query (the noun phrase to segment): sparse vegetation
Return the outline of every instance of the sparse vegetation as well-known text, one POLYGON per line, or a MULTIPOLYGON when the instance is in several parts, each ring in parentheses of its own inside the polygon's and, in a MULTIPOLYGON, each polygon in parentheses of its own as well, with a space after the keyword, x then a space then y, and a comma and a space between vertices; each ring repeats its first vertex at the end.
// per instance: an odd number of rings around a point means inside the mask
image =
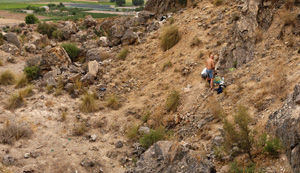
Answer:
POLYGON ((38 18, 33 14, 28 14, 25 18, 25 19, 26 24, 36 24, 38 22, 38 18))
POLYGON ((97 110, 97 106, 96 101, 93 96, 94 95, 86 94, 82 97, 81 101, 82 99, 82 101, 79 106, 80 111, 85 113, 89 113, 94 112, 97 110))
POLYGON ((260 169, 258 168, 257 167, 255 163, 249 163, 245 165, 240 166, 240 165, 237 164, 237 162, 232 162, 231 165, 229 172, 232 173, 255 173, 253 172, 257 173, 261 173, 265 172, 260 169))
POLYGON ((222 0, 214 0, 213 2, 215 6, 219 6, 224 4, 224 1, 222 0))
POLYGON ((54 96, 58 96, 62 95, 62 93, 63 89, 59 88, 56 88, 54 92, 54 96))
POLYGON ((191 42, 190 45, 190 47, 195 47, 200 45, 201 43, 202 45, 202 41, 197 37, 194 37, 191 42))
POLYGON ((273 78, 276 79, 276 82, 273 82, 271 88, 272 88, 271 93, 278 96, 283 93, 284 93, 286 87, 288 82, 287 79, 287 73, 284 64, 283 64, 280 62, 279 61, 275 67, 274 65, 273 78))
POLYGON ((251 151, 252 151, 254 143, 254 131, 250 129, 250 124, 252 123, 252 119, 248 113, 248 112, 247 108, 241 105, 240 104, 237 108, 236 114, 233 117, 233 122, 228 121, 230 120, 225 120, 224 125, 225 136, 224 141, 224 146, 227 151, 229 151, 235 146, 239 147, 238 148, 239 152, 248 154, 249 158, 253 162, 251 151))
POLYGON ((4 86, 8 85, 12 85, 14 83, 15 79, 14 75, 8 70, 3 72, 2 72, 0 76, 0 85, 6 85, 4 86))
POLYGON ((121 49, 121 50, 117 56, 117 59, 122 60, 124 61, 126 58, 129 52, 129 49, 125 47, 126 48, 121 49))
POLYGON ((46 93, 49 94, 53 92, 53 88, 56 86, 52 85, 47 85, 46 88, 46 93))
POLYGON ((198 58, 202 58, 204 55, 201 51, 200 53, 199 51, 198 58))
POLYGON ((172 63, 173 62, 169 61, 165 63, 164 63, 162 67, 162 71, 164 71, 168 68, 172 67, 172 63))
POLYGON ((0 45, 3 45, 4 43, 4 37, 2 33, 0 33, 0 45))
POLYGON ((64 110, 61 114, 61 119, 59 120, 64 121, 65 121, 67 116, 67 112, 65 111, 64 110))
POLYGON ((40 33, 48 36, 48 38, 52 38, 53 34, 53 32, 57 30, 55 26, 52 24, 48 24, 45 22, 41 23, 39 23, 37 29, 38 32, 40 33))
POLYGON ((168 25, 171 25, 175 23, 175 18, 171 17, 169 18, 167 18, 168 25))
POLYGON ((226 114, 219 102, 217 102, 215 98, 211 100, 210 104, 210 108, 213 116, 219 119, 220 120, 224 120, 225 117, 226 119, 226 114))
POLYGON ((73 130, 73 134, 76 136, 80 136, 84 134, 84 133, 88 131, 88 127, 87 129, 86 124, 87 123, 83 122, 79 124, 77 124, 75 125, 73 130))
POLYGON ((179 41, 181 37, 180 38, 178 27, 173 25, 169 25, 171 26, 168 26, 164 28, 160 39, 160 43, 163 50, 165 51, 171 48, 176 45, 179 41))
POLYGON ((263 39, 263 33, 262 29, 257 29, 256 32, 256 43, 258 43, 262 41, 263 39))
POLYGON ((63 40, 64 39, 64 35, 62 31, 58 30, 56 30, 52 32, 52 38, 58 39, 59 40, 63 40))
POLYGON ((145 124, 149 119, 151 114, 150 111, 146 111, 143 117, 142 116, 142 120, 145 124))
POLYGON ((279 139, 279 138, 274 137, 270 136, 268 138, 267 134, 263 134, 261 137, 260 141, 261 143, 262 148, 263 146, 263 152, 264 152, 274 157, 278 157, 280 153, 283 148, 283 147, 279 139))
POLYGON ((284 5, 287 10, 293 10, 294 4, 294 0, 285 0, 285 4, 284 5))
POLYGON ((131 140, 136 140, 138 137, 138 130, 140 126, 136 124, 136 125, 131 126, 127 131, 127 137, 131 140))
POLYGON ((115 110, 116 110, 121 106, 119 102, 119 100, 117 96, 113 94, 112 94, 106 97, 106 106, 111 108, 115 110))
POLYGON ((28 97, 33 95, 33 86, 31 85, 27 87, 22 91, 21 90, 21 94, 23 98, 28 97))
POLYGON ((80 50, 75 44, 69 43, 64 43, 66 44, 62 44, 62 46, 66 51, 72 61, 76 61, 76 58, 78 58, 80 51, 80 50))
POLYGON ((5 106, 6 109, 12 110, 22 107, 24 104, 24 98, 22 92, 18 92, 17 94, 14 94, 10 96, 5 106))
POLYGON ((29 138, 32 134, 33 133, 31 129, 27 126, 23 124, 11 123, 8 120, 5 126, 5 127, 0 129, 0 143, 4 144, 8 144, 10 145, 14 144, 14 142, 22 138, 29 138))
POLYGON ((40 67, 35 65, 33 66, 27 66, 24 68, 24 72, 26 76, 29 80, 35 80, 39 78, 41 71, 40 72, 40 67))
POLYGON ((16 82, 15 88, 22 88, 28 85, 28 80, 25 75, 22 75, 16 82))
POLYGON ((287 26, 291 25, 295 25, 295 16, 293 15, 288 11, 287 10, 283 16, 284 25, 287 26))
POLYGON ((168 112, 173 111, 175 112, 177 109, 178 103, 179 105, 180 97, 179 92, 175 90, 174 90, 170 92, 167 98, 166 103, 166 109, 168 112))
POLYGON ((146 134, 143 135, 140 139, 140 143, 143 147, 148 148, 156 142, 164 139, 165 135, 165 128, 162 126, 161 126, 155 130, 151 130, 150 133, 146 134))

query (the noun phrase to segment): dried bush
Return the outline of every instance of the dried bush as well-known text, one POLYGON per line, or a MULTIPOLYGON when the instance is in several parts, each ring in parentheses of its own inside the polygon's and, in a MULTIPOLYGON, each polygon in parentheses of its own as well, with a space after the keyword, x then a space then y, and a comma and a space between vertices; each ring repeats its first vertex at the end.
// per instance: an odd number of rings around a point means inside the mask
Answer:
POLYGON ((202 45, 202 41, 197 37, 194 37, 191 42, 190 45, 190 47, 195 47, 200 45, 201 43, 202 45))
POLYGON ((117 59, 122 60, 124 61, 126 58, 129 52, 129 49, 128 48, 125 48, 121 49, 121 50, 117 56, 117 59))
POLYGON ((173 111, 175 112, 177 109, 178 103, 179 105, 180 97, 179 92, 175 90, 174 90, 170 92, 168 96, 166 101, 166 105, 165 107, 168 112, 173 111))
POLYGON ((214 0, 213 2, 215 6, 219 6, 224 4, 224 1, 222 0, 214 0))
POLYGON ((168 26, 164 28, 160 39, 160 43, 163 50, 165 51, 171 48, 176 45, 179 41, 181 37, 180 36, 179 31, 177 26, 171 25, 172 26, 168 26))
POLYGON ((233 118, 234 121, 232 122, 225 120, 224 125, 225 136, 224 141, 224 146, 227 151, 229 151, 235 146, 239 147, 238 148, 239 152, 248 154, 249 158, 253 162, 251 151, 252 151, 254 144, 254 131, 250 129, 250 124, 252 123, 252 119, 249 114, 247 108, 241 105, 238 105, 236 113, 233 118))
POLYGON ((121 105, 119 102, 119 100, 117 96, 113 94, 112 94, 106 97, 106 106, 111 108, 115 110, 117 110, 121 105))
POLYGON ((130 140, 134 140, 138 139, 138 130, 140 126, 136 124, 136 125, 131 126, 127 131, 127 136, 130 140))
POLYGON ((27 97, 32 96, 34 92, 33 91, 33 86, 31 85, 27 87, 22 91, 21 92, 21 96, 22 94, 23 98, 27 97))
POLYGON ((21 91, 20 93, 19 91, 19 93, 11 95, 8 100, 5 106, 6 109, 12 110, 22 107, 24 104, 24 98, 21 91))
POLYGON ((0 143, 5 144, 10 144, 10 145, 14 144, 14 142, 22 138, 29 138, 32 134, 33 133, 31 129, 27 126, 23 124, 17 123, 10 123, 8 122, 5 126, 5 127, 0 129, 0 143))
POLYGON ((84 112, 85 113, 89 113, 97 111, 97 106, 95 98, 91 95, 90 94, 86 94, 82 97, 81 101, 82 101, 79 106, 80 111, 84 112))
POLYGON ((15 88, 22 88, 28 85, 28 80, 25 75, 22 75, 16 82, 15 88))
POLYGON ((283 93, 285 92, 285 88, 286 88, 288 82, 287 79, 287 72, 285 68, 287 68, 280 62, 279 61, 275 67, 274 65, 273 77, 274 83, 273 81, 271 86, 270 84, 271 93, 278 96, 283 93))
POLYGON ((164 63, 162 67, 162 71, 165 71, 167 68, 172 67, 172 63, 173 62, 169 61, 165 63, 164 63))
POLYGON ((82 135, 89 130, 88 129, 86 126, 86 124, 87 123, 83 122, 79 124, 77 124, 75 125, 73 131, 73 135, 77 136, 81 136, 82 135))
POLYGON ((0 85, 6 85, 4 86, 8 85, 12 85, 14 83, 15 79, 14 75, 8 70, 3 72, 2 72, 0 76, 0 85))

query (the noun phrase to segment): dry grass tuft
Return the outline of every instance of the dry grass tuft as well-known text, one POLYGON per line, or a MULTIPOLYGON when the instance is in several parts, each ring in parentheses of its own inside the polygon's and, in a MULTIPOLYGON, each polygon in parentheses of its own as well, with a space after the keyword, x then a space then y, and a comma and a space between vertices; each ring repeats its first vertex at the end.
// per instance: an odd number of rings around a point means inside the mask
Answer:
POLYGON ((161 46, 164 51, 165 51, 171 48, 176 45, 179 41, 181 37, 180 38, 179 30, 177 26, 171 25, 172 26, 165 27, 163 30, 160 41, 161 46))
POLYGON ((214 98, 213 98, 209 104, 211 106, 209 106, 213 116, 217 118, 218 119, 223 121, 224 119, 225 117, 226 119, 226 114, 219 102, 214 98))
POLYGON ((0 143, 5 144, 10 144, 10 145, 14 144, 14 142, 22 138, 29 138, 32 134, 33 133, 31 129, 27 126, 23 124, 21 124, 11 123, 11 125, 8 121, 6 125, 4 128, 0 129, 0 143))
POLYGON ((4 64, 2 60, 0 58, 0 66, 4 66, 4 64))
POLYGON ((24 75, 22 75, 16 82, 15 88, 22 88, 28 85, 28 80, 26 76, 24 75))
POLYGON ((164 63, 162 67, 162 71, 164 71, 168 68, 172 67, 172 63, 173 62, 169 61, 165 63, 164 63))
POLYGON ((263 39, 263 31, 262 30, 258 28, 257 30, 256 28, 256 43, 258 43, 262 41, 263 39))
POLYGON ((179 105, 180 97, 179 92, 175 90, 174 90, 170 92, 168 96, 166 101, 166 105, 165 107, 168 112, 173 111, 175 112, 177 109, 178 103, 179 105))
POLYGON ((271 86, 269 85, 271 88, 271 93, 278 96, 285 92, 286 92, 285 89, 287 85, 288 81, 287 80, 287 72, 283 63, 278 62, 278 64, 274 67, 273 76, 273 81, 271 86))
POLYGON ((88 127, 87 129, 86 124, 87 123, 84 122, 80 123, 78 126, 78 124, 74 126, 73 133, 75 136, 80 136, 84 134, 84 133, 88 131, 88 127))
POLYGON ((106 106, 111 108, 115 110, 117 110, 121 105, 119 102, 119 100, 117 96, 113 94, 112 94, 106 97, 106 106))
POLYGON ((129 52, 129 49, 128 48, 125 48, 121 49, 121 50, 117 56, 117 59, 122 60, 124 61, 126 58, 129 52))
POLYGON ((65 121, 67 116, 67 112, 65 111, 63 111, 61 115, 61 121, 65 121))
POLYGON ((62 93, 63 89, 61 88, 56 88, 54 92, 54 96, 57 96, 55 97, 62 95, 62 93))
POLYGON ((194 37, 191 42, 190 45, 190 47, 194 47, 198 46, 202 44, 202 42, 198 37, 194 37))
POLYGON ((8 70, 6 71, 1 73, 0 78, 0 85, 12 85, 14 83, 15 79, 14 75, 8 70))
POLYGON ((25 99, 25 97, 29 97, 33 95, 34 91, 33 93, 33 86, 31 85, 27 87, 22 91, 21 90, 21 94, 25 99))
POLYGON ((81 104, 79 106, 80 111, 85 113, 89 113, 97 111, 97 106, 95 98, 92 96, 94 95, 86 94, 82 97, 81 101, 82 100, 81 104))
POLYGON ((127 136, 130 140, 134 140, 138 139, 138 130, 140 126, 138 124, 131 126, 127 131, 127 136))
POLYGON ((283 14, 283 18, 284 24, 285 26, 294 25, 295 25, 295 19, 296 19, 294 15, 293 15, 288 11, 287 11, 283 14))
POLYGON ((22 92, 20 92, 16 94, 10 96, 5 106, 6 109, 12 110, 22 107, 24 104, 24 98, 22 94, 22 92))
POLYGON ((46 93, 49 94, 53 92, 54 85, 47 85, 46 88, 46 93))
POLYGON ((46 107, 53 107, 54 105, 54 103, 50 100, 48 100, 45 104, 46 107))

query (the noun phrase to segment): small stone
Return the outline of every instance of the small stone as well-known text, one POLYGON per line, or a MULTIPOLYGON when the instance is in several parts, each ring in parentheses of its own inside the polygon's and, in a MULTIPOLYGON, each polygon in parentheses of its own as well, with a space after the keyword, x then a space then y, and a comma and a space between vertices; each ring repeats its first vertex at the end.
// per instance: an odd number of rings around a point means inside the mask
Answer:
POLYGON ((122 148, 123 146, 123 142, 122 141, 118 141, 115 145, 116 148, 122 148))
POLYGON ((93 135, 91 135, 89 140, 91 141, 89 142, 95 142, 97 137, 94 133, 93 135))
POLYGON ((30 157, 30 153, 25 153, 24 156, 25 159, 28 159, 30 157))
POLYGON ((139 128, 138 131, 138 132, 142 134, 146 134, 150 133, 150 128, 148 127, 143 126, 139 128))
POLYGON ((15 64, 17 63, 14 57, 9 56, 6 60, 6 61, 10 63, 15 64))
POLYGON ((95 164, 95 162, 88 158, 84 158, 81 162, 80 165, 84 167, 93 167, 95 164))

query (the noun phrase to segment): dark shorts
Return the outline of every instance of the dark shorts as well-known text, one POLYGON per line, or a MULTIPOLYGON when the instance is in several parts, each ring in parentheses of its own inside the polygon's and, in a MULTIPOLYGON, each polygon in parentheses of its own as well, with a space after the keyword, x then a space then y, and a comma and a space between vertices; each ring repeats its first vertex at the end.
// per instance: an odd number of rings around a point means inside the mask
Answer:
POLYGON ((213 70, 206 69, 206 71, 208 75, 208 77, 212 79, 213 77, 213 70))

